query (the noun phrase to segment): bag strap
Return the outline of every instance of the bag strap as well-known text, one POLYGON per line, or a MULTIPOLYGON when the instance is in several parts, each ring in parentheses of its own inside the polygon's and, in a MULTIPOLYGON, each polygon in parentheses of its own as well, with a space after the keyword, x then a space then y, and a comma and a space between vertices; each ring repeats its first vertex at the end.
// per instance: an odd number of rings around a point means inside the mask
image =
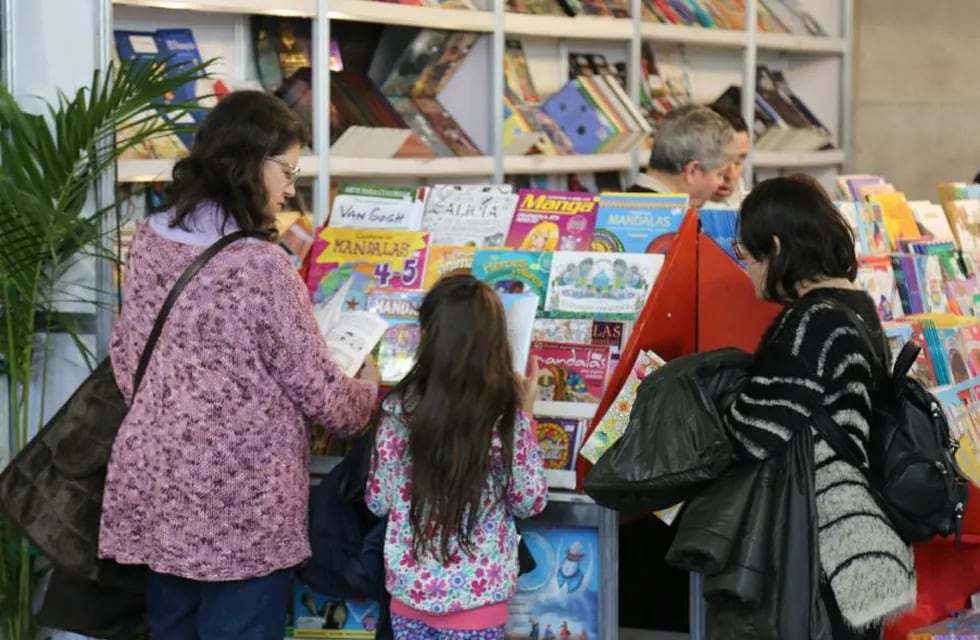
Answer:
MULTIPOLYGON (((840 458, 850 465, 866 473, 868 469, 868 461, 865 453, 833 419, 822 405, 811 408, 811 416, 815 429, 823 439, 840 458)), ((870 349, 873 361, 869 363, 872 371, 872 384, 879 385, 882 381, 889 385, 891 377, 883 352, 876 348, 876 342, 862 317, 849 306, 829 297, 827 302, 847 316, 850 323, 858 333, 860 338, 870 349)), ((881 349, 885 349, 885 344, 881 344, 881 349)))
POLYGON ((212 258, 232 243, 249 236, 246 231, 236 231, 221 238, 211 245, 194 260, 181 275, 169 292, 159 312, 140 357, 134 380, 133 393, 134 399, 140 386, 151 357, 166 320, 182 290, 212 258))

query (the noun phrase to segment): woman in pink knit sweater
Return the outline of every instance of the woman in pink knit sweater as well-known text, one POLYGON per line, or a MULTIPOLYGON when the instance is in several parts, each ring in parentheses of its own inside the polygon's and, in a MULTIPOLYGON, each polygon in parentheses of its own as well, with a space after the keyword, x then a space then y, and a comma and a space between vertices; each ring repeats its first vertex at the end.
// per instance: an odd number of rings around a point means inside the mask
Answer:
POLYGON ((175 165, 170 209, 141 223, 133 241, 124 282, 124 307, 112 334, 111 357, 118 385, 132 404, 114 443, 105 489, 99 548, 102 557, 149 566, 146 603, 154 640, 280 640, 288 605, 291 569, 310 557, 307 529, 309 422, 319 422, 343 437, 359 433, 369 420, 377 399, 377 369, 368 361, 355 380, 344 376, 333 361, 318 330, 306 289, 287 255, 275 243, 274 218, 293 194, 300 149, 306 137, 302 123, 280 100, 259 92, 238 92, 221 101, 200 127, 190 156, 175 165), (136 364, 164 298, 184 269, 213 241, 240 228, 254 235, 221 251, 186 287, 167 320, 137 395, 132 397, 136 364))

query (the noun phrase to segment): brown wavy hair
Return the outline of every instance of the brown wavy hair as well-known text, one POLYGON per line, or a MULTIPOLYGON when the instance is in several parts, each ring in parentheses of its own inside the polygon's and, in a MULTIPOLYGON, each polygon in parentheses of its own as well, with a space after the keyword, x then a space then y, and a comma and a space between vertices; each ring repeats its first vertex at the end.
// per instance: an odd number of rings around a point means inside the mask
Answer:
POLYGON ((412 462, 412 486, 410 516, 416 558, 427 553, 447 564, 455 553, 449 544, 454 536, 461 551, 472 554, 472 536, 481 515, 481 497, 491 470, 491 445, 495 433, 500 435, 504 473, 495 499, 500 500, 510 478, 515 425, 520 397, 520 385, 513 369, 505 313, 500 299, 490 287, 469 275, 446 275, 426 295, 420 307, 421 338, 415 365, 394 390, 400 397, 406 412, 409 435, 408 446, 412 462))
POLYGON ((187 229, 186 219, 200 203, 211 200, 219 204, 226 214, 225 224, 230 218, 245 232, 272 240, 276 235, 274 221, 265 212, 267 197, 263 179, 263 163, 266 157, 282 154, 295 144, 304 145, 308 139, 306 129, 297 115, 280 99, 259 91, 237 91, 222 99, 203 121, 196 133, 190 154, 175 164, 172 182, 167 193, 167 206, 176 209, 172 225, 187 229))

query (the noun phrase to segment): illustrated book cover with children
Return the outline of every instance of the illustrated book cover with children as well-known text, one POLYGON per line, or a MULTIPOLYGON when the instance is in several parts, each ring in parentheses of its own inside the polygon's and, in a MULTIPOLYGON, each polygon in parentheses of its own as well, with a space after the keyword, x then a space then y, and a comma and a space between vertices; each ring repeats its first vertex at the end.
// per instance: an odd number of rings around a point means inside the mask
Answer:
POLYGON ((519 577, 517 593, 510 601, 506 637, 511 640, 598 640, 599 616, 599 586, 601 578, 598 529, 591 527, 573 527, 530 521, 522 524, 520 528, 521 535, 536 563, 534 570, 519 577))
POLYGON ((518 194, 517 204, 506 240, 506 246, 529 251, 584 251, 590 249, 595 223, 599 196, 593 194, 551 191, 532 189, 521 189, 518 194))

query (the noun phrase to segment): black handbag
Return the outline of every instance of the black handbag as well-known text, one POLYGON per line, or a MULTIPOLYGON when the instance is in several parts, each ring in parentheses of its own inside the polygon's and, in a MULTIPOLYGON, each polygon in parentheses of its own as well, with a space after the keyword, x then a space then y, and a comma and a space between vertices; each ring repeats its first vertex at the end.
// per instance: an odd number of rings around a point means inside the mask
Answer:
MULTIPOLYGON (((122 565, 98 557, 98 541, 104 484, 113 441, 128 410, 128 405, 115 381, 110 360, 106 357, 52 418, 10 462, 0 475, 0 512, 23 535, 59 570, 109 588, 141 588, 145 570, 139 567, 122 565)), ((133 395, 137 393, 166 319, 182 290, 207 263, 224 248, 248 235, 242 230, 223 237, 206 249, 184 272, 173 286, 161 308, 140 358, 134 380, 133 395)))

